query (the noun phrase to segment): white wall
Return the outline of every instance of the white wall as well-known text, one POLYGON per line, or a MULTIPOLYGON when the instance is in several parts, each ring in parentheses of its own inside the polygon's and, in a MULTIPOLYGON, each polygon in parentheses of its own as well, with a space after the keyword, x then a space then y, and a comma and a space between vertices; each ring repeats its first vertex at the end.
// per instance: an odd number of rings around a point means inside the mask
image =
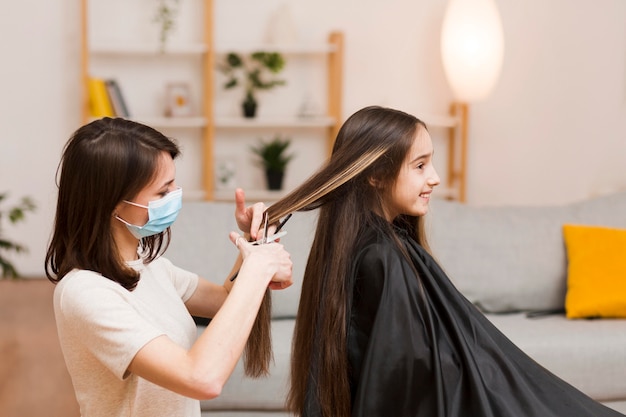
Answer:
MULTIPOLYGON (((626 176, 623 160, 626 154, 626 2, 622 0, 529 0, 518 2, 496 0, 504 23, 506 49, 502 76, 490 98, 471 107, 468 197, 471 204, 559 204, 626 187, 626 176)), ((24 223, 3 232, 31 248, 28 255, 14 257, 19 270, 26 275, 42 275, 44 254, 53 217, 55 196, 54 175, 63 144, 80 123, 78 78, 79 54, 78 0, 25 0, 14 2, 0 16, 0 89, 2 96, 0 111, 0 192, 8 191, 14 200, 26 194, 35 198, 39 210, 24 223)), ((437 44, 446 0, 322 0, 306 2, 291 0, 216 0, 216 41, 232 43, 263 37, 268 15, 282 4, 288 4, 303 40, 323 40, 331 29, 343 30, 346 37, 344 118, 365 105, 380 104, 399 108, 419 116, 446 112, 452 97, 443 73, 437 44)))

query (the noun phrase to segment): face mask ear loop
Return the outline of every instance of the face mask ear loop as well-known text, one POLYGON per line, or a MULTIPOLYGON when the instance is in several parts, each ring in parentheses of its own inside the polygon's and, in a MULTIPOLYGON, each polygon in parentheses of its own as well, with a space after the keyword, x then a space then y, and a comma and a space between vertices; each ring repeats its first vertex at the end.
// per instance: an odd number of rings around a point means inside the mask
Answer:
POLYGON ((122 200, 124 203, 138 207, 148 209, 148 206, 143 205, 129 201, 125 200, 122 200))

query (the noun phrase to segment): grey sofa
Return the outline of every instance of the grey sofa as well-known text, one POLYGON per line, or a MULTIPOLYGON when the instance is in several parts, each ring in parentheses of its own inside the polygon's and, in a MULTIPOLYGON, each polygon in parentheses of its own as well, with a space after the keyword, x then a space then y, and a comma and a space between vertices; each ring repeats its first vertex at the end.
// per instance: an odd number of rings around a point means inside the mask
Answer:
MULTIPOLYGON (((557 313, 528 317, 527 312, 549 312, 563 308, 566 289, 566 254, 561 228, 564 223, 592 224, 626 228, 626 193, 561 206, 543 207, 476 207, 434 199, 428 219, 428 232, 433 253, 461 291, 486 313, 487 317, 523 350, 545 367, 597 400, 626 414, 626 319, 570 320, 557 313)), ((242 416, 287 417, 283 404, 288 385, 291 339, 304 267, 315 228, 316 213, 296 213, 285 227, 289 234, 281 241, 293 255, 295 283, 290 289, 273 292, 274 318, 272 325, 275 360, 269 378, 256 380, 245 378, 240 363, 219 398, 202 402, 203 416, 232 417, 242 416)), ((173 230, 173 241, 166 256, 180 266, 198 272, 203 277, 219 282, 227 274, 236 255, 235 247, 227 240, 228 231, 235 230, 232 204, 212 202, 186 202, 173 230)))

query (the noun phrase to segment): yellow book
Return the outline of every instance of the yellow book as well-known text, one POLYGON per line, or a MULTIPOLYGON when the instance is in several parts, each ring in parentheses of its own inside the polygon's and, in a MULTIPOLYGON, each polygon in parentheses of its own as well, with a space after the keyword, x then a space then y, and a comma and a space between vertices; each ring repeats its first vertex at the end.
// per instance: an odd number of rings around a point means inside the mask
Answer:
POLYGON ((88 81, 89 105, 91 116, 98 118, 107 116, 112 117, 114 116, 113 109, 109 98, 104 80, 99 78, 90 77, 88 81))

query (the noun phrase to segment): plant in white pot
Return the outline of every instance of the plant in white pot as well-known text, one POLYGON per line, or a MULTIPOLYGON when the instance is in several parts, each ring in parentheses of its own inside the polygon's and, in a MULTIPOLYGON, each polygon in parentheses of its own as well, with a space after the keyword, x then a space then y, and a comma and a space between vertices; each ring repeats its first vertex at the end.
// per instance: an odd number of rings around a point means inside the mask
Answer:
POLYGON ((274 77, 285 68, 285 59, 280 53, 274 52, 269 52, 259 51, 246 55, 231 52, 226 55, 225 61, 218 65, 218 69, 227 77, 227 81, 223 84, 225 89, 230 89, 239 86, 243 86, 245 93, 242 105, 244 117, 255 117, 258 103, 256 96, 257 90, 269 90, 277 86, 285 85, 285 81, 274 77))
POLYGON ((261 140, 257 145, 251 147, 251 151, 259 157, 258 163, 264 168, 267 182, 267 186, 269 190, 281 190, 285 172, 288 164, 294 156, 294 154, 287 154, 286 151, 292 140, 287 137, 283 138, 277 134, 271 141, 267 142, 261 140))

